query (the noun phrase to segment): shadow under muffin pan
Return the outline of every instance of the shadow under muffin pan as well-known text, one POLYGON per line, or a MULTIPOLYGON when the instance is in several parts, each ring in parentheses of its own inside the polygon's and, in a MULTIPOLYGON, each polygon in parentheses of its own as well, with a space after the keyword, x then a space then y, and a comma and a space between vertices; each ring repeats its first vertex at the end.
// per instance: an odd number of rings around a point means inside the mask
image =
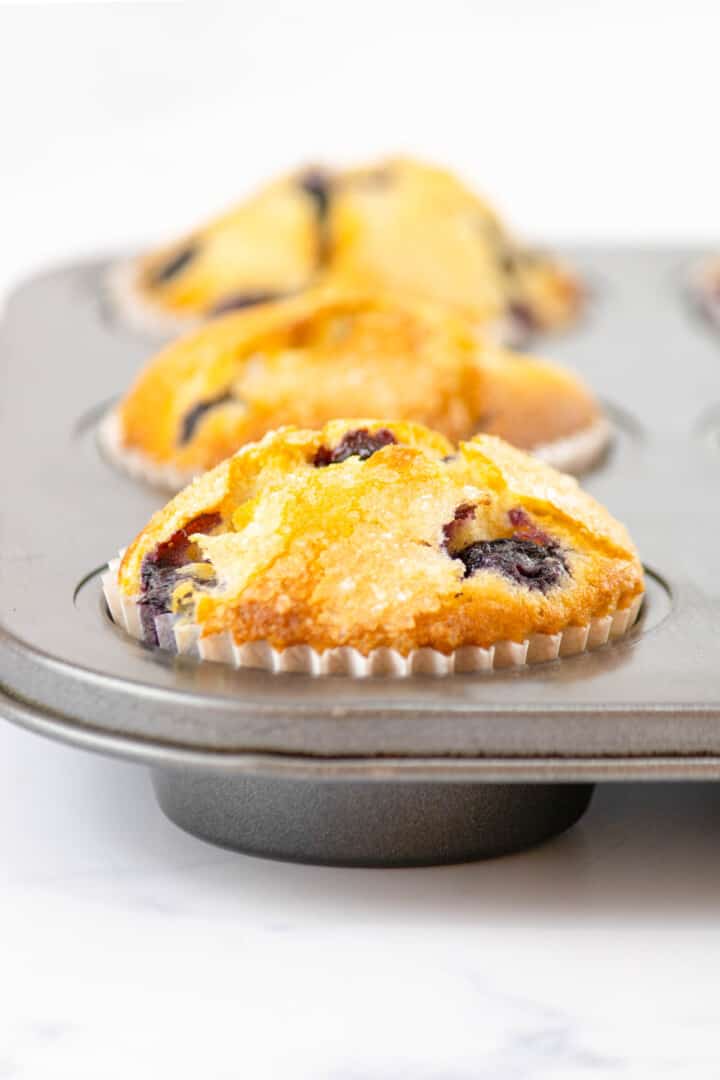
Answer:
POLYGON ((350 865, 417 865, 486 857, 527 847, 566 829, 581 816, 598 779, 720 778, 720 566, 716 551, 720 520, 720 459, 697 434, 709 402, 720 400, 718 344, 694 320, 682 291, 668 294, 668 275, 692 251, 568 251, 567 258, 606 284, 580 327, 546 342, 547 355, 576 367, 609 406, 618 437, 606 461, 584 477, 583 484, 628 525, 649 571, 646 601, 639 623, 627 637, 593 652, 527 668, 445 678, 365 679, 276 675, 176 657, 131 640, 109 620, 99 584, 104 563, 141 528, 166 497, 111 468, 97 453, 96 426, 106 404, 127 384, 154 347, 116 331, 102 316, 96 297, 108 263, 97 261, 50 272, 23 285, 10 300, 0 330, 5 415, 0 434, 7 471, 2 513, 0 664, 0 715, 51 737, 149 765, 161 807, 182 828, 218 844, 270 857, 350 865))

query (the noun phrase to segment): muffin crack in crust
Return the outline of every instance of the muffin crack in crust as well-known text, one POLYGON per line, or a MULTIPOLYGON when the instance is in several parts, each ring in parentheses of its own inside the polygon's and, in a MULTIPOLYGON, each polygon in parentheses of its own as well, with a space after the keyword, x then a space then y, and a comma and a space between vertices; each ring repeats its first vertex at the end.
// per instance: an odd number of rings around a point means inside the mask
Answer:
POLYGON ((403 656, 427 648, 448 655, 465 647, 489 648, 500 642, 524 642, 536 635, 556 635, 636 608, 644 587, 642 569, 627 531, 569 477, 552 470, 493 437, 481 435, 463 444, 449 461, 451 446, 442 436, 415 424, 358 419, 331 422, 319 431, 284 428, 247 447, 194 482, 158 512, 125 553, 117 574, 117 586, 128 603, 140 605, 145 639, 155 645, 170 626, 176 640, 188 631, 213 641, 230 640, 238 647, 262 641, 277 651, 302 646, 320 652, 348 647, 363 656, 388 648, 403 656), (340 457, 315 464, 318 453, 324 459, 343 447, 340 457))

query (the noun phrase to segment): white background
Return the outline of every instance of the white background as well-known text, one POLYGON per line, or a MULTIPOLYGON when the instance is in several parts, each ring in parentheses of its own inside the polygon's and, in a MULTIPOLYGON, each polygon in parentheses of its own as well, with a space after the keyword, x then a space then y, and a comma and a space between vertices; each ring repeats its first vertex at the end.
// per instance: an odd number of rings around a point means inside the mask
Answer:
MULTIPOLYGON (((212 849, 185 836, 161 818, 141 769, 63 748, 0 724, 0 1078, 98 1080, 171 1077, 316 1080, 627 1077, 636 1080, 717 1076, 720 861, 720 788, 689 785, 605 788, 577 830, 533 853, 481 865, 421 871, 342 871, 272 864, 212 849)), ((718 45, 720 9, 716 3, 445 2, 265 3, 231 5, 0 6, 0 291, 45 262, 144 242, 192 224, 271 173, 307 159, 354 160, 400 149, 443 160, 462 170, 534 238, 720 242, 718 45)))
POLYGON ((311 159, 350 161, 400 149, 453 164, 498 203, 512 221, 535 238, 720 241, 720 154, 717 143, 720 4, 709 2, 541 0, 369 0, 363 3, 275 0, 240 2, 233 4, 0 5, 1 226, 0 287, 42 261, 160 238, 193 224, 277 170, 311 159))

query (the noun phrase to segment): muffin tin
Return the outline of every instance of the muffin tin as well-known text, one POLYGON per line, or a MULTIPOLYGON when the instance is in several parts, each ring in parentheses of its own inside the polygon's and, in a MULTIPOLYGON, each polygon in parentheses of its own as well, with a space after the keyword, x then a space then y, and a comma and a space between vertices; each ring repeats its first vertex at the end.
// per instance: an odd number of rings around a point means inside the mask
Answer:
POLYGON ((270 856, 329 863, 395 865, 454 861, 517 850, 567 828, 583 813, 596 779, 720 777, 720 560, 716 554, 720 507, 720 341, 693 309, 682 286, 691 251, 570 251, 566 254, 596 286, 588 317, 573 333, 540 344, 540 351, 576 367, 606 400, 617 434, 608 459, 582 481, 630 530, 648 567, 648 592, 641 620, 627 638, 594 652, 524 669, 448 678, 356 679, 240 671, 153 651, 126 637, 109 619, 99 585, 104 564, 167 497, 114 470, 97 449, 97 422, 153 348, 109 316, 100 299, 107 263, 99 261, 52 271, 24 285, 10 300, 0 332, 4 415, 0 433, 6 478, 2 510, 0 714, 38 732, 151 765, 160 806, 183 828, 216 843, 270 856))

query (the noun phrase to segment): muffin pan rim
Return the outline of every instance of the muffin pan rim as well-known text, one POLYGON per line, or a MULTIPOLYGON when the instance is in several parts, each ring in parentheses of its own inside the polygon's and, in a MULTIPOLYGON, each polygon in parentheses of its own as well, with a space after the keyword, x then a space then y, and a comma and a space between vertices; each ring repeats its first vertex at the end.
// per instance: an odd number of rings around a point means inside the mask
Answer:
POLYGON ((584 756, 548 756, 543 758, 532 755, 471 757, 433 755, 393 756, 328 756, 247 751, 219 751, 144 740, 88 725, 67 722, 50 711, 11 696, 0 689, 0 708, 3 718, 26 730, 69 746, 163 769, 196 769, 206 772, 260 776, 289 776, 316 780, 345 779, 430 781, 440 779, 455 782, 475 781, 486 783, 525 781, 574 782, 706 779, 720 779, 720 754, 656 754, 584 756))

